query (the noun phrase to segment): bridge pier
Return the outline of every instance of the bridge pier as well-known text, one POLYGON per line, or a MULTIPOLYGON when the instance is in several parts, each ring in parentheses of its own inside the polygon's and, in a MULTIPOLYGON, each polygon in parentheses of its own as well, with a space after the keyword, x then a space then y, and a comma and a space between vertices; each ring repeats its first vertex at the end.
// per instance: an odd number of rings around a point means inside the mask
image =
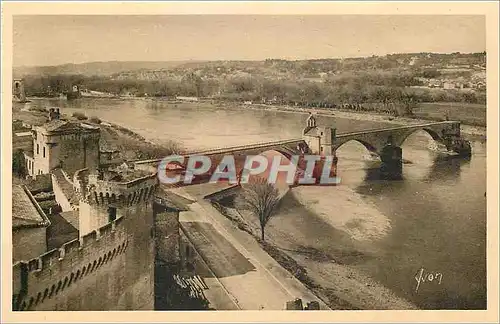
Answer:
POLYGON ((445 144, 448 150, 456 153, 460 156, 465 157, 470 157, 471 155, 471 147, 470 142, 460 137, 453 137, 451 138, 446 138, 445 140, 445 144))
POLYGON ((397 180, 402 179, 402 165, 403 167, 402 158, 402 151, 401 147, 396 146, 388 144, 384 147, 380 155, 381 161, 380 174, 382 179, 391 180, 397 180))

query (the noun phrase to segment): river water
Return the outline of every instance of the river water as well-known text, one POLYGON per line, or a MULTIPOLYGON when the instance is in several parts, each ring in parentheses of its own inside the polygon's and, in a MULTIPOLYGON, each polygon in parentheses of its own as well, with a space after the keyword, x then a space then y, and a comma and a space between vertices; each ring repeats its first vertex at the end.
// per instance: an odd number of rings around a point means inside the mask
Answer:
MULTIPOLYGON (((391 220, 392 229, 386 237, 370 243, 369 250, 373 256, 355 266, 391 289, 397 294, 410 300, 425 309, 486 309, 486 303, 486 173, 486 142, 477 140, 472 142, 473 155, 470 160, 438 159, 436 153, 428 148, 433 139, 423 131, 412 134, 403 145, 403 158, 411 162, 403 166, 404 181, 377 181, 367 162, 368 153, 362 145, 355 142, 345 144, 337 152, 339 159, 338 168, 342 183, 354 189, 391 220), (415 275, 421 274, 428 280, 421 283, 417 291, 415 275), (442 275, 438 283, 436 272, 442 275), (430 273, 433 281, 428 281, 430 273)), ((85 99, 73 101, 55 100, 34 100, 30 105, 61 108, 61 113, 85 112, 87 116, 95 116, 126 127, 159 144, 172 140, 179 142, 188 150, 230 146, 300 137, 306 118, 305 114, 247 109, 222 109, 212 106, 193 104, 182 104, 174 105, 161 102, 130 100, 85 99)), ((385 125, 379 122, 362 121, 320 116, 317 123, 321 125, 336 125, 338 133, 343 132, 377 128, 385 125)))

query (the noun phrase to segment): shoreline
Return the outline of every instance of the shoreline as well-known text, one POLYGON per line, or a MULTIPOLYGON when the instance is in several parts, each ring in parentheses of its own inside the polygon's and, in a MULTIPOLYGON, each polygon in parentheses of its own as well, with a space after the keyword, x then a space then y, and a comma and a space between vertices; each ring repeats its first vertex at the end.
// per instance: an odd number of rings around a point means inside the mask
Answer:
POLYGON ((365 245, 383 238, 390 229, 390 220, 369 203, 363 200, 362 196, 347 187, 330 187, 330 195, 318 195, 318 190, 323 191, 325 188, 303 186, 292 189, 278 212, 270 221, 266 227, 266 238, 264 243, 259 240, 260 227, 258 219, 245 210, 237 211, 234 206, 226 206, 218 211, 224 216, 233 222, 234 226, 251 235, 261 244, 268 254, 312 291, 332 309, 343 310, 369 309, 373 310, 394 309, 420 309, 413 302, 397 295, 393 290, 355 267, 356 262, 362 262, 366 252, 359 249, 350 242, 353 240, 365 245), (336 205, 335 218, 329 215, 331 205, 336 205), (316 238, 311 241, 311 235, 316 238))
MULTIPOLYGON (((366 121, 381 122, 398 125, 409 125, 441 121, 436 119, 429 119, 405 117, 396 117, 388 115, 371 112, 357 112, 341 109, 306 108, 283 105, 249 104, 234 102, 211 100, 188 101, 151 97, 83 97, 79 99, 94 99, 117 100, 126 101, 130 100, 135 101, 148 101, 165 102, 169 104, 174 104, 187 103, 200 105, 201 104, 208 104, 220 109, 248 109, 264 111, 272 111, 288 113, 308 114, 310 112, 319 116, 332 117, 336 117, 346 119, 366 121)), ((461 122, 461 131, 465 134, 478 137, 481 139, 486 139, 486 127, 482 126, 472 125, 461 122)), ((58 100, 67 101, 67 99, 55 98, 49 98, 29 97, 26 99, 45 100, 58 100)))
MULTIPOLYGON (((408 125, 421 124, 433 122, 437 122, 440 120, 403 117, 397 117, 369 112, 355 112, 346 110, 332 109, 328 110, 319 108, 301 108, 286 106, 275 106, 259 104, 250 105, 236 104, 232 107, 227 107, 228 103, 224 102, 217 105, 218 108, 229 109, 233 108, 242 109, 249 109, 265 111, 273 111, 287 113, 307 114, 312 113, 319 116, 330 117, 337 117, 343 119, 366 121, 381 122, 397 125, 408 125)), ((486 137, 486 127, 465 124, 461 122, 461 132, 468 135, 478 136, 485 140, 486 137)))

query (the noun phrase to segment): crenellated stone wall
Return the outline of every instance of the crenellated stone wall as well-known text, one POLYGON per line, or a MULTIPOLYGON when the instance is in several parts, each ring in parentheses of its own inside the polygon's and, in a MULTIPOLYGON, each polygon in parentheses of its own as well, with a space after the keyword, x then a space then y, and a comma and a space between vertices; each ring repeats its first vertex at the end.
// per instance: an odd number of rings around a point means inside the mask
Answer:
POLYGON ((152 200, 157 187, 158 181, 155 174, 146 176, 127 182, 118 182, 99 180, 96 175, 90 174, 87 181, 81 172, 75 175, 75 188, 80 196, 79 213, 79 227, 80 235, 84 235, 101 226, 115 219, 122 217, 127 213, 129 209, 139 204, 152 204, 152 200))
POLYGON ((128 310, 153 309, 154 301, 154 272, 153 211, 151 202, 143 202, 127 207, 123 212, 123 216, 77 239, 64 244, 60 249, 55 249, 27 262, 16 263, 13 267, 13 310, 128 310))
POLYGON ((16 263, 13 267, 13 310, 152 310, 154 306, 154 268, 155 254, 153 200, 158 181, 155 174, 145 176, 126 182, 105 181, 91 178, 88 170, 84 169, 74 172, 73 185, 80 200, 79 210, 80 216, 80 237, 27 262, 16 263), (111 220, 109 208, 115 209, 111 220))

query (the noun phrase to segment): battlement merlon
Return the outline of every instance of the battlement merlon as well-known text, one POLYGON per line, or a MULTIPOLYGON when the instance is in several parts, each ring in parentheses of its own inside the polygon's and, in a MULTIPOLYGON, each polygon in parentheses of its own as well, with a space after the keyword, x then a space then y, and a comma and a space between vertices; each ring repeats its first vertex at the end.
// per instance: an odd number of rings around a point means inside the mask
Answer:
POLYGON ((102 174, 90 173, 86 168, 75 172, 74 179, 75 191, 77 191, 82 199, 90 203, 102 204, 108 202, 124 202, 129 203, 142 200, 145 201, 152 197, 158 185, 157 173, 149 173, 134 170, 130 171, 125 174, 116 174, 116 179, 102 179, 102 174))
POLYGON ((29 286, 30 278, 38 282, 42 281, 51 284, 80 267, 92 262, 100 256, 96 251, 105 250, 114 250, 127 242, 127 234, 123 225, 123 218, 119 218, 79 238, 63 244, 61 248, 51 250, 31 260, 16 262, 13 266, 13 296, 33 293, 29 286))

